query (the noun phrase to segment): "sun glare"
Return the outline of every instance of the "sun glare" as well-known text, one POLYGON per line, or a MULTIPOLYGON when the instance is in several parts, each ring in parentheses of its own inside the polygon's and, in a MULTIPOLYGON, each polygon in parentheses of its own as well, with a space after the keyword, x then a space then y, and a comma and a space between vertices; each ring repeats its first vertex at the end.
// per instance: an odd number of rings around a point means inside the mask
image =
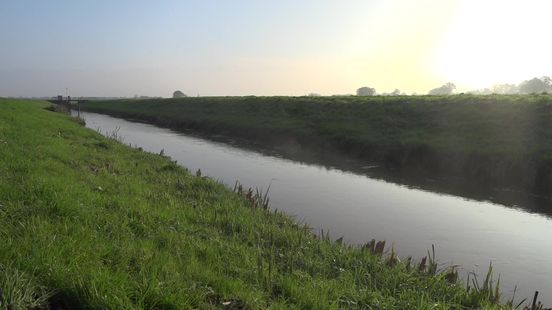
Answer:
POLYGON ((448 32, 437 51, 436 58, 437 70, 444 79, 455 82, 462 88, 468 89, 489 87, 498 83, 518 83, 523 80, 548 74, 552 69, 552 61, 550 57, 551 44, 545 34, 548 14, 552 9, 552 2, 542 1, 466 1, 460 6, 448 32))

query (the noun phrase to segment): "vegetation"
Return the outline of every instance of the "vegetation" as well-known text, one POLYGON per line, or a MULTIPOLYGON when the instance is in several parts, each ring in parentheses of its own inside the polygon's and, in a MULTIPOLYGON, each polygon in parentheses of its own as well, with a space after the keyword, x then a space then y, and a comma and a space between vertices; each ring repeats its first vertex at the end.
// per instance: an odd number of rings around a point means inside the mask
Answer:
POLYGON ((224 134, 290 150, 297 149, 297 145, 325 152, 336 150, 365 161, 375 162, 395 171, 455 179, 459 182, 494 187, 504 187, 551 196, 552 189, 552 95, 494 95, 490 96, 456 95, 452 96, 334 97, 215 97, 133 101, 129 100, 88 102, 83 108, 87 110, 141 120, 177 129, 192 129, 200 132, 224 134))
POLYGON ((374 88, 366 87, 362 87, 358 89, 357 90, 356 92, 357 96, 373 96, 376 94, 376 90, 374 88))
POLYGON ((517 85, 515 84, 499 84, 495 85, 491 88, 487 88, 474 91, 470 93, 477 94, 527 94, 548 93, 552 92, 552 78, 548 76, 544 76, 540 78, 535 77, 529 80, 526 80, 517 85))
POLYGON ((451 95, 456 87, 454 84, 449 82, 444 85, 443 85, 440 87, 430 90, 429 95, 435 95, 442 96, 451 95))
POLYGON ((384 255, 384 244, 373 241, 360 249, 332 241, 327 236, 315 237, 306 226, 299 225, 284 215, 268 210, 266 195, 236 186, 234 193, 213 180, 189 173, 168 158, 129 147, 88 129, 69 116, 44 109, 46 103, 0 99, 0 237, 2 244, 0 255, 0 308, 81 308, 124 309, 242 308, 298 308, 317 309, 347 307, 359 308, 378 307, 382 309, 496 308, 512 306, 498 304, 498 290, 490 279, 467 290, 457 279, 454 270, 437 271, 434 254, 415 266, 411 262, 401 263, 394 254, 384 255))
POLYGON ((183 91, 177 90, 173 92, 173 98, 178 98, 187 97, 187 95, 182 92, 183 91))

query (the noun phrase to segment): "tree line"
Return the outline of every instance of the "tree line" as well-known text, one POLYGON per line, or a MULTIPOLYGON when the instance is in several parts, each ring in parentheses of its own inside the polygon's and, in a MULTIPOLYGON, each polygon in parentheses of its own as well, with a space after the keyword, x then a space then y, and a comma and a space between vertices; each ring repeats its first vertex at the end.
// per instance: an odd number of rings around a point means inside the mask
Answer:
MULTIPOLYGON (((552 93, 552 78, 548 76, 544 76, 540 78, 536 77, 522 82, 518 84, 497 84, 491 87, 467 92, 467 93, 472 94, 488 95, 493 94, 527 94, 552 93)), ((375 95, 391 96, 408 95, 398 89, 396 89, 389 93, 384 93, 378 94, 375 88, 364 86, 356 89, 356 96, 377 96, 375 95)), ((430 95, 440 96, 453 94, 456 88, 455 84, 449 82, 439 87, 431 89, 427 94, 430 95)), ((173 93, 173 98, 177 98, 188 97, 182 91, 178 90, 173 93)), ((308 96, 315 97, 321 96, 319 93, 309 93, 308 96)))
MULTIPOLYGON (((529 94, 552 93, 552 78, 548 76, 544 76, 540 78, 536 77, 522 82, 518 84, 497 84, 490 88, 481 89, 467 92, 467 93, 472 94, 490 95, 491 94, 529 94)), ((455 84, 449 82, 439 87, 432 89, 428 92, 428 95, 452 95, 456 88, 455 84)), ((356 94, 358 96, 374 96, 378 94, 375 88, 365 86, 357 89, 356 94)), ((388 95, 392 96, 407 95, 396 88, 392 93, 383 93, 378 95, 388 95)))

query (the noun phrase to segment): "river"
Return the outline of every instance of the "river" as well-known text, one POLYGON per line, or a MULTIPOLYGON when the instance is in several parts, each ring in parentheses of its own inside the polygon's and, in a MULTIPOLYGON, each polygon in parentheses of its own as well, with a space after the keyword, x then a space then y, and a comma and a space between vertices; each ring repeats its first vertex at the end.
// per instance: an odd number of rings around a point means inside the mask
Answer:
POLYGON ((161 151, 192 171, 201 169, 202 173, 232 187, 236 180, 247 187, 267 189, 270 184, 269 195, 272 209, 283 211, 301 222, 306 223, 316 231, 328 231, 335 240, 343 235, 345 243, 362 244, 372 239, 384 240, 393 245, 400 257, 412 256, 418 262, 434 244, 437 260, 441 267, 461 265, 460 271, 463 276, 473 271, 477 274, 481 284, 491 261, 496 275, 500 274, 502 292, 505 299, 510 299, 517 285, 516 300, 532 297, 534 291, 540 291, 539 298, 547 305, 552 305, 552 220, 548 215, 527 212, 520 208, 513 208, 487 201, 479 201, 446 194, 422 190, 368 177, 364 174, 345 171, 321 165, 295 161, 239 147, 231 143, 219 142, 150 125, 93 113, 80 112, 88 127, 106 134, 115 131, 127 143, 157 154, 161 151))

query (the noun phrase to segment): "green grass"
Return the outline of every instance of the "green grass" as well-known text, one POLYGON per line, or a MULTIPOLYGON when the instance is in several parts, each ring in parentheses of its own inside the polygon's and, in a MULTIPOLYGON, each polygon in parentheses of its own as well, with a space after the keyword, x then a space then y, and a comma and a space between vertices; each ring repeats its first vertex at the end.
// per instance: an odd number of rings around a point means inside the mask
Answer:
POLYGON ((468 291, 459 283, 449 284, 447 272, 437 273, 431 268, 410 267, 391 258, 383 258, 366 248, 356 248, 314 236, 307 228, 295 223, 285 215, 265 210, 254 195, 234 192, 210 179, 191 175, 168 158, 131 148, 83 127, 72 117, 46 110, 46 103, 0 99, 0 286, 2 290, 0 309, 57 306, 68 308, 127 309, 245 308, 300 309, 361 308, 400 309, 499 308, 493 293, 472 289, 468 291))
POLYGON ((192 129, 200 132, 224 134, 286 149, 286 144, 306 146, 318 151, 337 150, 343 152, 348 156, 379 163, 393 170, 426 174, 476 182, 485 185, 508 187, 549 196, 552 190, 552 95, 496 95, 488 96, 458 95, 444 97, 436 96, 359 97, 216 97, 169 99, 102 101, 84 103, 82 109, 124 117, 140 119, 160 125, 178 129, 192 129))

